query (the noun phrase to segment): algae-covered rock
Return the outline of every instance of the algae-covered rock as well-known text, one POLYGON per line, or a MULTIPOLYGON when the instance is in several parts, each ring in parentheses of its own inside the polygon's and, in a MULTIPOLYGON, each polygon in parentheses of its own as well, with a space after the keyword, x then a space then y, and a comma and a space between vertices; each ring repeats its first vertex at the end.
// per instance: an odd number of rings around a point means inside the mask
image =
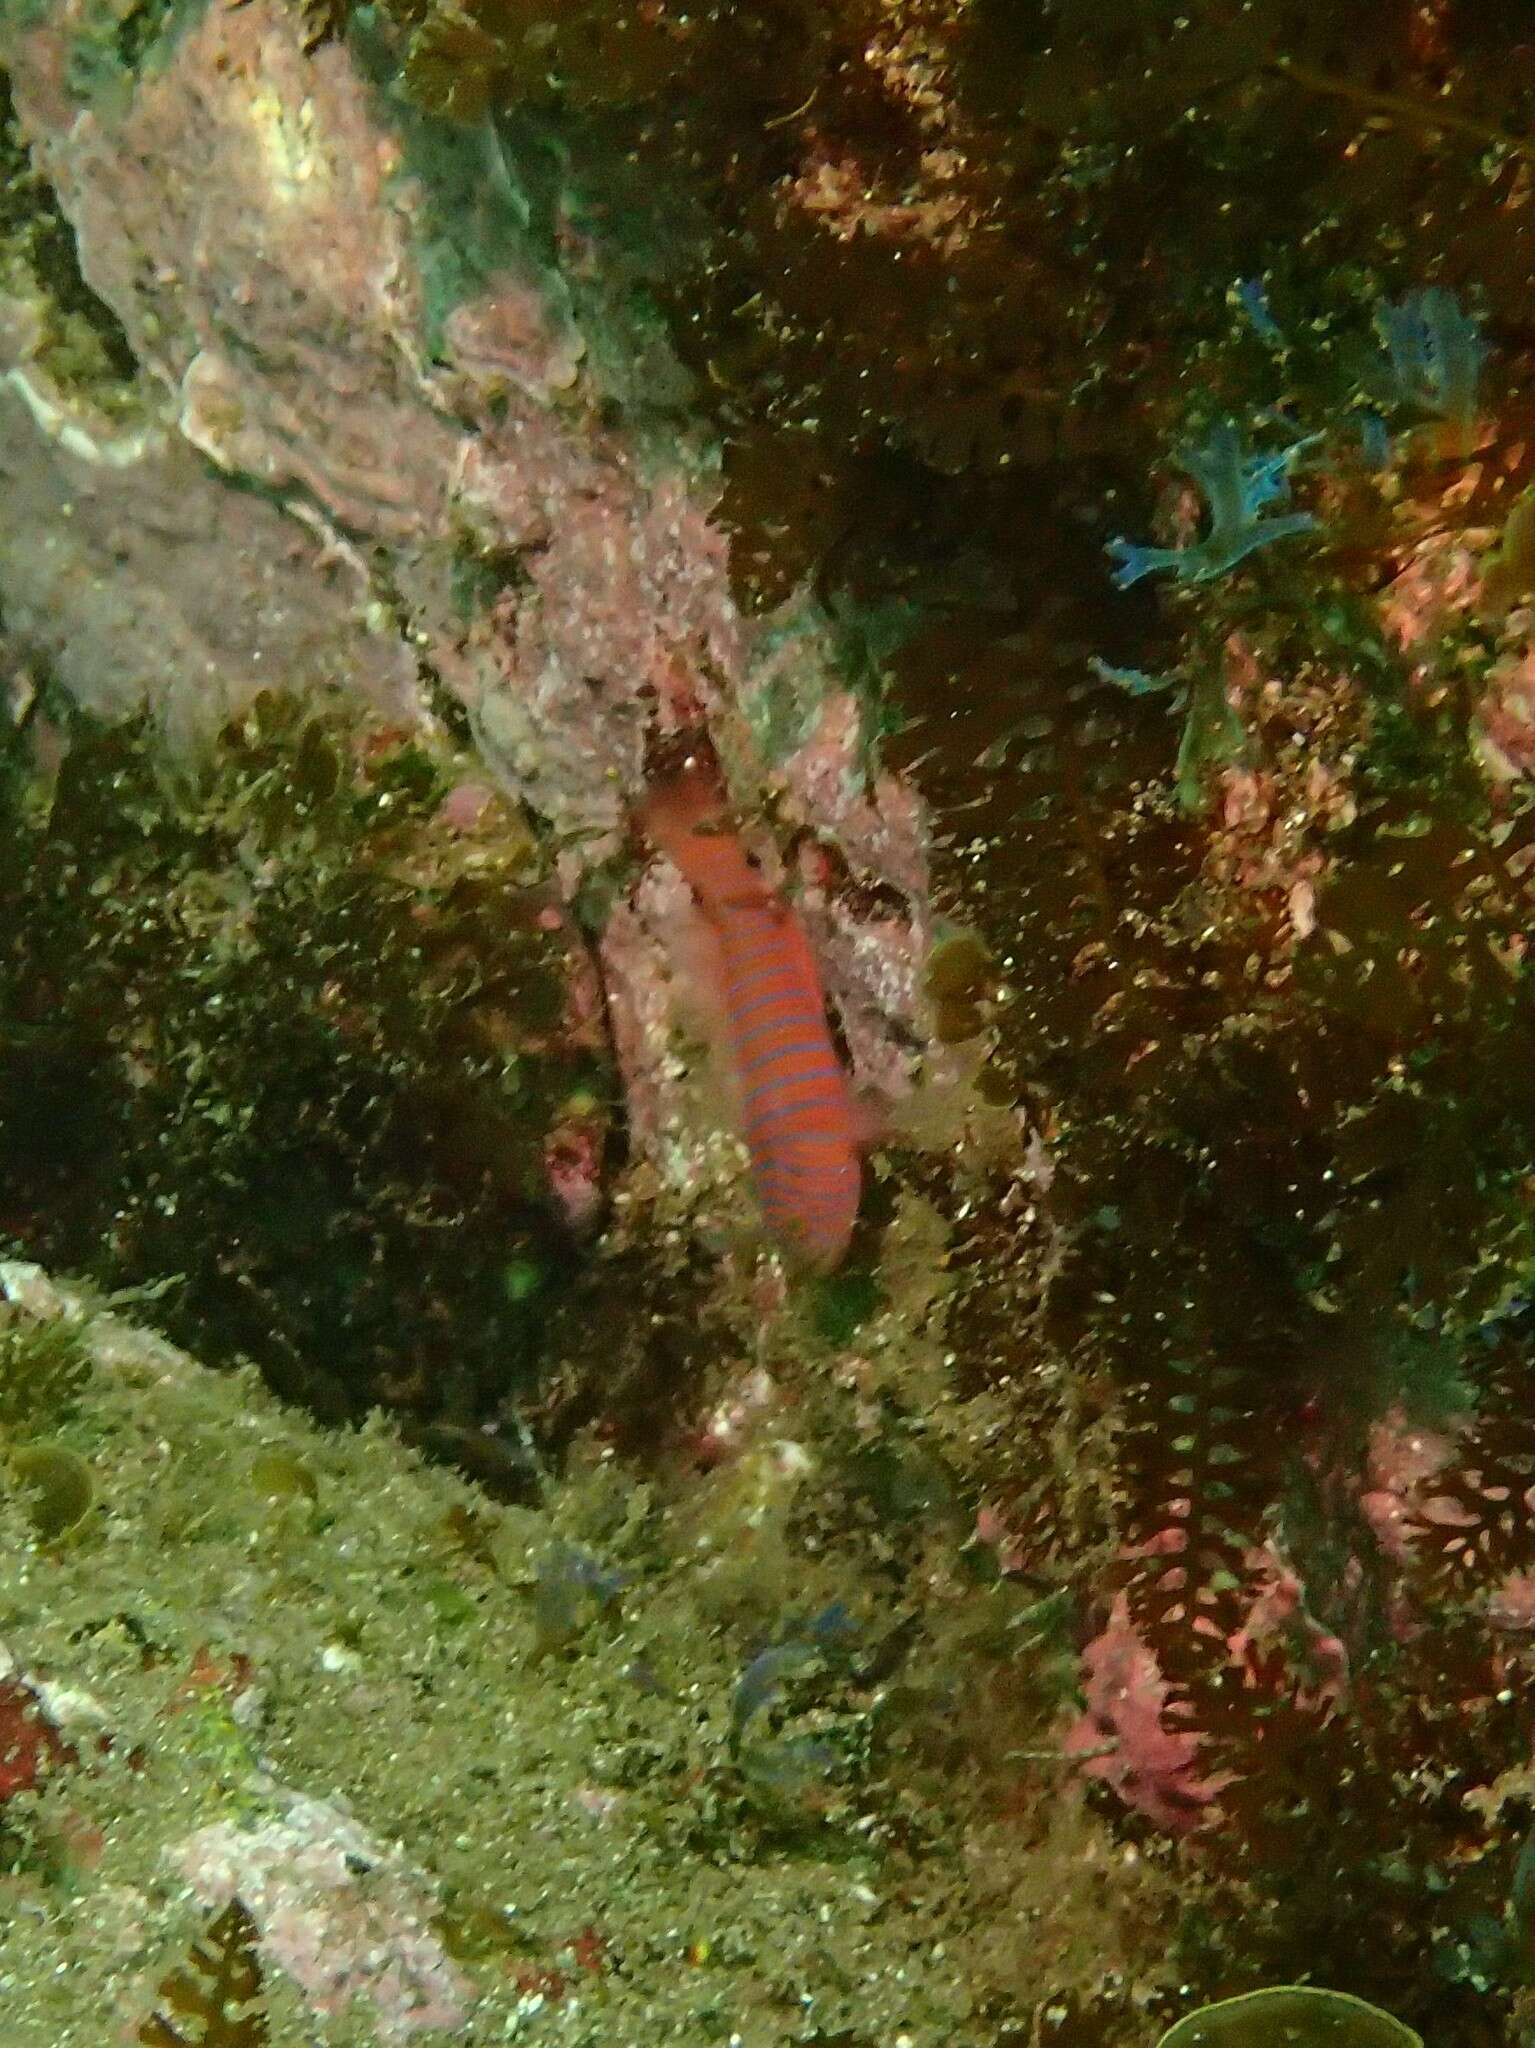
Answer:
POLYGON ((274 1401, 251 1371, 215 1372, 29 1265, 0 1262, 0 1304, 21 1331, 65 1326, 83 1366, 70 1424, 91 1447, 96 1490, 89 1536, 59 1544, 30 1526, 25 1499, 0 1493, 0 1825, 6 1910, 0 1917, 5 2048, 97 2048, 105 2040, 248 2039, 283 2048, 363 2048, 421 2038, 483 2048, 519 2038, 583 2048, 650 2042, 776 2044, 796 2006, 825 2016, 821 2039, 909 2041, 912 2048, 988 2048, 994 2036, 965 1980, 952 1851, 914 1863, 880 1818, 883 1795, 857 1764, 869 1708, 841 1667, 760 1713, 796 1715, 780 1765, 814 1762, 805 1731, 847 1758, 847 1779, 816 1777, 802 1802, 780 1781, 770 1814, 731 1755, 732 1712, 753 1642, 721 1620, 696 1534, 605 1461, 538 1510, 490 1506, 456 1474, 424 1464, 379 1417, 360 1430, 330 1431, 274 1401), (262 1489, 280 1499, 252 1541, 251 1504, 262 1489), (554 1644, 549 1609, 579 1611, 554 1644))
POLYGON ((1409 2027, 1367 2002, 1337 1990, 1306 1986, 1280 1986, 1224 2000, 1184 2017, 1162 2039, 1158 2048, 1423 2048, 1422 2038, 1409 2027))

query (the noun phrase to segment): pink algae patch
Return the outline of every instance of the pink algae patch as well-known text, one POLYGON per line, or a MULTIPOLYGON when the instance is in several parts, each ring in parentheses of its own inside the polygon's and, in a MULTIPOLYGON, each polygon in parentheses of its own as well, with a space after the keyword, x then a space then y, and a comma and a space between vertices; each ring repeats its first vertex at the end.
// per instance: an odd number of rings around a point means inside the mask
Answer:
POLYGON ((31 1687, 17 1679, 0 1680, 0 1804, 18 1793, 34 1790, 51 1766, 74 1761, 76 1754, 45 1713, 41 1699, 31 1687))
POLYGON ((1228 1779, 1202 1771, 1199 1733, 1180 1723, 1187 1709, 1179 1704, 1154 1655, 1131 1620, 1125 1595, 1119 1594, 1105 1629, 1085 1648, 1082 1664, 1086 1709, 1068 1731, 1062 1746, 1064 1755, 1081 1761, 1083 1774, 1110 1786, 1125 1804, 1173 1834, 1188 1833, 1198 1825, 1228 1779))
POLYGON ((1366 1464, 1367 1487, 1358 1503, 1382 1548, 1400 1564, 1410 1555, 1415 1530, 1433 1518, 1431 1482, 1452 1463, 1458 1451, 1455 1435, 1410 1423, 1400 1405, 1395 1405, 1371 1428, 1366 1464))

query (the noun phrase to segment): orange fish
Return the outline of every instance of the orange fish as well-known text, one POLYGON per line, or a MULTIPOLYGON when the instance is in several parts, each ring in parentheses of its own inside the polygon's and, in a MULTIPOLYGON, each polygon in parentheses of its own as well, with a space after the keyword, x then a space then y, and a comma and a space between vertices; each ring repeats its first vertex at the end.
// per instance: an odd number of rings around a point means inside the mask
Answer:
POLYGON ((817 1271, 831 1271, 845 1254, 858 1212, 862 1180, 857 1117, 848 1078, 831 1037, 820 975, 802 921, 789 903, 769 886, 727 816, 720 781, 711 768, 694 758, 653 785, 640 813, 644 828, 684 875, 712 936, 728 1047, 757 1197, 777 1242, 817 1271))

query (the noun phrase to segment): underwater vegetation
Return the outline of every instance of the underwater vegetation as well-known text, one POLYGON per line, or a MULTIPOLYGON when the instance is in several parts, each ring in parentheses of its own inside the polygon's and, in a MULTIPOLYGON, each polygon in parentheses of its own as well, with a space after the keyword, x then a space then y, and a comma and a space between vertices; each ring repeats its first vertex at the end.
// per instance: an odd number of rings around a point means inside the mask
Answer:
MULTIPOLYGON (((928 582, 915 564, 941 562, 952 594, 1007 577, 987 543, 1036 524, 1029 507, 1090 496, 1083 463, 1130 478, 1144 443, 1147 378, 1170 390, 1194 347, 1216 338, 1226 283, 1249 278, 1288 334, 1291 289, 1369 269, 1406 290, 1443 263, 1446 286, 1484 282, 1500 325, 1530 322, 1528 265, 1502 260, 1529 154, 1528 19, 1517 5, 1429 8, 1394 0, 1361 18, 1342 3, 1239 8, 1202 0, 1175 13, 1017 0, 836 0, 630 7, 606 0, 554 7, 546 0, 386 0, 393 55, 418 103, 462 124, 491 122, 518 160, 558 163, 565 218, 621 247, 632 278, 657 300, 725 448, 727 509, 743 540, 736 572, 743 586, 776 595, 800 579, 928 582)), ((308 13, 316 33, 340 33, 350 10, 340 4, 308 13)))
POLYGON ((1277 1987, 1218 2004, 1184 2018, 1164 2036, 1158 2048, 1287 2048, 1386 2048, 1422 2048, 1421 2037, 1385 2013, 1345 1993, 1304 1987, 1277 1987))
POLYGON ((501 1392, 536 1378, 542 1317, 580 1255, 551 1176, 551 1135, 576 1121, 600 1133, 608 1085, 581 978, 590 972, 539 879, 527 839, 499 824, 495 842, 441 822, 452 770, 402 733, 369 733, 267 696, 226 733, 213 763, 191 783, 156 768, 143 732, 73 722, 51 774, 23 772, 18 735, 5 785, 4 886, 10 909, 0 967, 0 1137, 7 1234, 15 1247, 92 1278, 105 1292, 149 1286, 163 1324, 213 1362, 255 1358, 273 1384, 337 1420, 383 1403, 415 1416, 418 1431, 477 1421, 501 1392))
POLYGON ((1261 516, 1267 507, 1286 501, 1291 464, 1316 438, 1310 437, 1270 455, 1255 455, 1244 450, 1233 421, 1218 422, 1204 444, 1184 447, 1178 463, 1195 481, 1208 504, 1207 530, 1196 540, 1172 549, 1145 546, 1119 539, 1109 542, 1109 553, 1118 559, 1111 579, 1117 589, 1126 589, 1147 575, 1166 572, 1183 581, 1200 582, 1222 576, 1256 550, 1315 526, 1314 516, 1304 512, 1261 516))
MULTIPOLYGON (((19 1338, 63 1318, 88 1374, 67 1397, 68 1426, 90 1443, 102 1483, 87 1525, 65 1546, 40 1541, 1 1498, 0 1592, 14 1699, 0 1699, 0 1812, 8 1833, 0 1962, 28 2020, 17 2048, 98 2041, 101 2013, 146 2042, 456 2039, 487 2044, 533 2018, 582 2044, 639 2037, 643 2024, 706 2039, 725 2013, 773 2027, 807 1999, 840 2031, 899 2028, 921 2047, 992 2041, 1034 1993, 1007 1989, 1018 1911, 1007 1859, 1018 1819, 989 1811, 991 1773, 976 1781, 963 1825, 946 1788, 958 1761, 1045 1723, 1070 1680, 1066 1618, 955 1551, 965 1516, 943 1459, 914 1440, 871 1438, 830 1386, 804 1388, 826 1420, 794 1414, 817 1463, 785 1456, 786 1406, 767 1397, 711 1468, 672 1475, 656 1460, 643 1487, 591 1438, 538 1509, 495 1505, 458 1475, 413 1458, 381 1417, 362 1430, 322 1429, 244 1372, 211 1372, 131 1322, 9 1261, 0 1274, 19 1338), (910 1597, 931 1573, 945 1574, 943 1599, 924 1614, 910 1597), (805 1598, 784 1602, 788 1559, 805 1598)), ((1052 1903, 1036 1932, 1059 1967, 1097 1887, 1089 1869, 1059 1894, 1086 1825, 1078 1807, 1032 1882, 1052 1903)), ((1119 1940, 1099 1925, 1095 1958, 1119 1940)))
POLYGON ((1478 382, 1487 349, 1476 321, 1466 314, 1454 294, 1438 286, 1410 293, 1398 304, 1381 306, 1376 320, 1387 347, 1398 396, 1428 413, 1442 415, 1468 436, 1474 424, 1478 382))
POLYGON ((255 2002, 262 1983, 250 1917, 237 1897, 215 1915, 190 1951, 187 1962, 168 1972, 158 1988, 162 2005, 140 2025, 136 2037, 147 2048, 264 2048, 270 2036, 264 2015, 255 2002))
MULTIPOLYGON (((1528 471, 1527 346, 1505 361, 1454 295, 1428 290, 1317 321, 1273 316, 1285 355, 1240 302, 1229 347, 1204 355, 1195 418, 1277 420, 1306 443, 1307 546, 1249 550, 1210 577, 1179 574, 1178 549, 1127 566, 1169 569, 1154 623, 1158 674, 1099 657, 1062 709, 1040 685, 1019 690, 1002 787, 972 797, 964 828, 992 846, 984 925, 1013 987, 998 1050, 1056 1115, 1054 1209, 1076 1219, 1040 1318, 1113 1421, 1122 1549, 1099 1588, 1101 1627, 1085 1653, 1086 1710, 1067 1741, 1142 1844, 1146 1825, 1181 1836, 1230 1890, 1181 1936, 1206 1968, 1240 1920, 1252 1966, 1278 1975, 1300 1958, 1435 2033, 1491 2042, 1527 2023, 1524 1966, 1505 1927, 1521 1887, 1518 1841, 1482 1815, 1489 1784, 1523 1782, 1529 1739, 1517 1707, 1530 1656, 1523 1598, 1534 1561, 1526 1276, 1531 1255, 1524 955, 1532 810, 1521 724, 1532 617, 1493 570, 1520 549, 1528 471), (1360 448, 1358 409, 1389 405, 1385 450, 1360 448), (1147 744, 1161 702, 1183 714, 1183 738, 1147 744), (1425 1922, 1434 1928, 1433 1968, 1414 1974, 1425 1922), (1014 878, 999 906, 996 861, 1014 878)), ((1004 1366, 1007 1344, 980 1302, 958 1316, 1004 1366)), ((1235 435, 1223 430, 1234 504, 1244 475, 1235 435)))
MULTIPOLYGON (((342 524, 418 534, 449 415, 470 414, 497 462, 457 504, 456 612, 424 660, 490 653, 514 687, 475 736, 514 787, 555 619, 573 705, 538 845, 499 802, 474 842, 443 816, 457 774, 399 732, 359 738, 271 701, 232 728, 210 782, 167 792, 141 732, 72 729, 56 778, 16 752, 0 1011, 0 1130, 12 1242, 117 1289, 214 1362, 256 1357, 271 1384, 340 1420, 385 1403, 418 1439, 542 1507, 533 1527, 431 1492, 338 1593, 328 1549, 362 1541, 367 1487, 398 1508, 369 1434, 263 1453, 241 1477, 303 1659, 263 1637, 276 1698, 264 1739, 443 1876, 442 1949, 493 1980, 496 2022, 520 1997, 616 2038, 593 1999, 658 1996, 703 2038, 728 2033, 744 2000, 769 2037, 1140 2048, 1185 2004, 1316 1971, 1469 2048, 1528 2033, 1530 1315, 1528 881, 1532 848, 1530 78, 1527 11, 1511 6, 1038 7, 949 0, 713 5, 391 0, 304 7, 317 91, 351 51, 415 109, 397 201, 422 228, 430 316, 346 365, 309 447, 308 483, 342 524), (871 656, 877 728, 936 798, 950 933, 928 957, 847 849, 890 829, 870 806, 770 821, 822 894, 826 956, 893 990, 865 1045, 945 1080, 889 1136, 846 1269, 798 1292, 679 1225, 702 1154, 632 1171, 595 1247, 559 1187, 607 1138, 606 1057, 567 1028, 580 946, 547 916, 575 886, 617 988, 626 915, 662 882, 582 855, 614 823, 638 724, 614 677, 674 681, 623 635, 678 587, 602 578, 602 564, 722 561, 712 536, 669 556, 678 500, 623 495, 692 408, 719 439, 734 586, 750 608, 806 586, 871 656), (547 264, 547 324, 514 295, 488 318, 485 221, 547 264), (643 306, 692 376, 582 381, 644 326, 643 306), (380 1713, 373 1685, 443 1771, 336 1752, 380 1713), (840 1915, 832 1965, 761 1960, 772 1939, 822 1941, 820 1907, 840 1915), (399 401, 384 486, 337 424, 376 426, 399 401), (412 410, 393 383, 402 355, 461 379, 412 410), (531 1935, 502 1904, 526 1877, 559 1893, 531 1935), (917 986, 944 1055, 908 1041, 917 986), (626 418, 649 436, 587 457, 626 418)), ((26 1624, 38 1653, 110 1674, 118 1635, 146 1725, 194 1670, 205 1750, 243 1786, 234 1815, 179 1812, 204 1887, 234 1857, 251 1892, 343 1826, 243 1809, 248 1608, 207 1661, 178 1615, 93 1588, 74 1547, 158 1499, 150 1437, 100 1456, 67 1429, 5 1425, 16 1530, 69 1600, 26 1624)), ((222 214, 231 292, 200 304, 171 259, 117 275, 99 202, 80 249, 177 391, 203 320, 187 411, 215 460, 302 505, 281 433, 246 439, 262 350, 288 370, 286 317, 244 326, 239 210, 222 214)), ((77 4, 68 68, 86 133, 170 60, 196 9, 77 4)), ((220 1897, 201 1895, 138 1970, 133 2022, 184 2034, 244 1966, 220 1897)), ((182 1422, 172 1534, 215 1575, 231 1536, 209 1435, 182 1422)), ((374 133, 316 156, 264 107, 265 195, 366 190, 374 133)), ((780 766, 831 697, 789 634, 744 722, 780 766)), ((800 758, 837 805, 867 749, 863 727, 800 758)), ((368 1872, 341 1871, 335 1903, 366 1921, 368 1872)), ((630 1128, 666 1122, 630 1063, 630 1128)), ((713 612, 677 603, 691 660, 713 612)), ((145 1882, 143 1841, 109 1873, 145 1882)))
POLYGON ((79 1524, 95 1498, 95 1485, 87 1458, 59 1434, 67 1431, 77 1395, 90 1369, 76 1332, 64 1322, 40 1328, 5 1310, 0 1310, 0 1489, 21 1506, 24 1519, 41 1542, 56 1542, 79 1524))

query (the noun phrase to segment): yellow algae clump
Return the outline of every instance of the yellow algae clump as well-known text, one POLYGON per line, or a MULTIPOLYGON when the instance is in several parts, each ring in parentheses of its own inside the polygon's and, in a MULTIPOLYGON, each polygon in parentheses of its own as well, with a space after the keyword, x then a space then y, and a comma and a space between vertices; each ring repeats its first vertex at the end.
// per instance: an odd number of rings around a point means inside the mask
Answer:
POLYGON ((94 1485, 86 1459, 60 1444, 32 1443, 14 1449, 6 1460, 10 1475, 24 1493, 27 1516, 40 1539, 53 1542, 81 1522, 94 1500, 94 1485))

